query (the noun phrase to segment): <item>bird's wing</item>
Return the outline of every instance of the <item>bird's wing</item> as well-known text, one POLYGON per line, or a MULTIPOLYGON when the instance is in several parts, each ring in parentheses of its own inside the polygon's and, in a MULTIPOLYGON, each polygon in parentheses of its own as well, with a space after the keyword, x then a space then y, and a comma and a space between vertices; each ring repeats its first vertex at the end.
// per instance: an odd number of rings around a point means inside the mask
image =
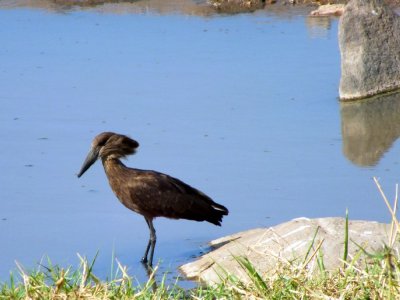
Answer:
POLYGON ((198 190, 179 180, 168 175, 152 171, 147 171, 136 176, 135 181, 131 183, 130 192, 130 196, 139 207, 141 211, 156 216, 163 216, 173 218, 185 218, 190 215, 195 211, 206 210, 209 205, 215 203, 207 196, 198 190))

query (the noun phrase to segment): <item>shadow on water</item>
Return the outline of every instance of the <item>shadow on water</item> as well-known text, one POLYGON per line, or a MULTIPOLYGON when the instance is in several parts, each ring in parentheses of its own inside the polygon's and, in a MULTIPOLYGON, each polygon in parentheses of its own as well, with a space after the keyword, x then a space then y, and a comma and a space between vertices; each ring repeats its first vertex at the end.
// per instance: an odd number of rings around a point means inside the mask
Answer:
POLYGON ((342 133, 343 139, 343 153, 353 163, 360 166, 375 166, 380 160, 383 155, 389 150, 400 135, 400 92, 387 94, 359 101, 351 102, 344 102, 340 103, 342 133))

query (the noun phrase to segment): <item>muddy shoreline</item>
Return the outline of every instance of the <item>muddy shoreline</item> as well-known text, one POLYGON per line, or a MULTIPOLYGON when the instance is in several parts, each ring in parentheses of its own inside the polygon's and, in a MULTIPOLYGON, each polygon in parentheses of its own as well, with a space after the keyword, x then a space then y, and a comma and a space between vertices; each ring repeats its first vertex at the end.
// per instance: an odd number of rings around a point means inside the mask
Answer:
MULTIPOLYGON (((302 14, 316 16, 322 16, 327 15, 338 16, 342 14, 343 7, 336 12, 329 12, 325 13, 325 5, 336 4, 343 5, 347 4, 348 0, 241 0, 170 0, 166 1, 160 0, 58 0, 6 0, 0 2, 0 9, 9 9, 22 8, 39 9, 59 13, 67 11, 82 10, 93 10, 101 13, 124 14, 141 14, 149 12, 164 14, 178 13, 187 15, 204 16, 209 16, 221 14, 226 14, 249 13, 259 11, 265 11, 280 16, 298 14, 302 14), (321 13, 317 10, 320 6, 323 12, 321 13)), ((400 0, 385 0, 384 2, 394 8, 398 8, 400 4, 400 0)))
MULTIPOLYGON (((320 5, 329 2, 324 0, 319 2, 308 0, 207 0, 201 0, 197 1, 187 0, 170 0, 166 1, 160 0, 113 1, 95 0, 6 0, 0 2, 0 9, 11 9, 20 8, 39 9, 54 12, 61 12, 71 10, 94 10, 102 13, 125 14, 130 14, 152 12, 163 14, 179 13, 188 15, 205 16, 209 16, 219 14, 230 14, 251 12, 263 10, 273 14, 282 15, 296 13, 303 13, 307 14, 320 5)), ((346 3, 340 0, 329 3, 346 3)))

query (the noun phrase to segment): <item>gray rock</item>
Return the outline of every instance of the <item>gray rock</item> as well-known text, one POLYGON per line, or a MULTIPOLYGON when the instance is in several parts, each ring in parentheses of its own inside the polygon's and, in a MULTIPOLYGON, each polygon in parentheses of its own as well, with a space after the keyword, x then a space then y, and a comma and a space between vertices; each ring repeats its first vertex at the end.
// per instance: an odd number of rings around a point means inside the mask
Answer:
POLYGON ((341 66, 342 72, 339 90, 339 95, 341 100, 348 100, 366 97, 393 90, 400 88, 400 24, 399 17, 385 4, 380 0, 351 0, 346 6, 339 25, 339 43, 341 54, 341 66))
MULTIPOLYGON (((248 277, 232 256, 246 256, 257 269, 260 274, 267 274, 273 271, 278 263, 292 261, 302 264, 316 232, 319 227, 314 243, 314 249, 322 241, 321 248, 326 269, 331 270, 343 264, 342 260, 344 251, 345 219, 341 218, 324 218, 314 219, 300 218, 269 228, 260 228, 234 234, 211 242, 212 246, 217 248, 213 251, 204 255, 196 261, 181 266, 180 271, 189 279, 199 280, 208 284, 218 283, 227 273, 237 275, 243 282, 248 282, 248 277)), ((367 221, 349 221, 349 257, 353 257, 360 250, 353 241, 370 251, 379 250, 385 243, 389 244, 390 225, 367 221)), ((305 267, 311 272, 317 271, 316 254, 305 267)))

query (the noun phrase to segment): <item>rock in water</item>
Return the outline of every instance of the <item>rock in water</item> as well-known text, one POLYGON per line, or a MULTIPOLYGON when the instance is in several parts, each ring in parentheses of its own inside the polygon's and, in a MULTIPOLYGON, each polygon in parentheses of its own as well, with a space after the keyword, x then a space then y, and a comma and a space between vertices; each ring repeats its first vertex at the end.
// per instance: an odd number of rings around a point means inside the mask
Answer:
POLYGON ((348 100, 362 98, 386 92, 400 88, 400 23, 399 16, 381 0, 351 0, 346 6, 339 25, 339 44, 341 55, 341 69, 342 71, 339 90, 339 95, 341 100, 348 100))
POLYGON ((341 16, 343 13, 345 5, 343 4, 327 4, 323 5, 320 5, 317 9, 312 11, 310 14, 310 16, 341 16))

